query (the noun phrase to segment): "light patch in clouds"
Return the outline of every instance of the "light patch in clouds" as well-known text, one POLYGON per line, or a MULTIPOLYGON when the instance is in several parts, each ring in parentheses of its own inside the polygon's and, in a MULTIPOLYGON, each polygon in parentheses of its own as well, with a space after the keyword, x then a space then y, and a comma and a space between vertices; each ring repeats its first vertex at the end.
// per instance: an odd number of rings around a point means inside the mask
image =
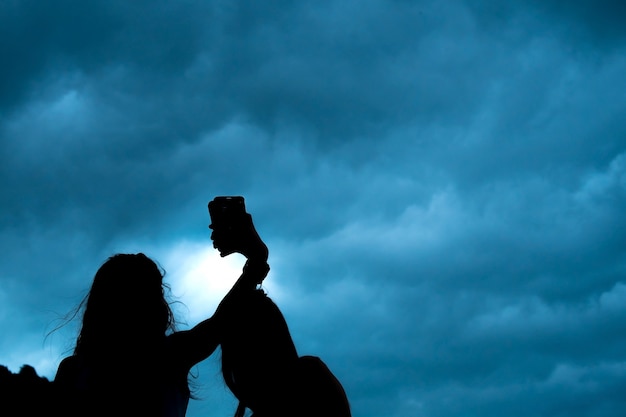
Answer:
MULTIPOLYGON (((222 299, 233 286, 241 274, 245 259, 242 255, 235 254, 222 258, 214 248, 210 247, 204 242, 180 241, 167 250, 157 259, 162 267, 166 270, 165 282, 170 285, 174 311, 183 327, 192 326, 212 315, 222 299), (179 300, 182 304, 176 303, 179 300)), ((287 296, 273 276, 280 273, 271 271, 262 287, 274 298, 287 296)))
POLYGON ((21 157, 42 155, 38 153, 32 154, 32 146, 45 147, 50 150, 57 149, 60 154, 59 144, 75 146, 70 140, 76 140, 77 134, 87 134, 93 120, 94 112, 97 113, 89 96, 85 93, 75 89, 67 89, 59 86, 59 89, 53 88, 37 101, 30 104, 9 120, 5 127, 8 135, 18 137, 22 140, 12 143, 15 150, 22 151, 21 157), (47 143, 42 138, 53 134, 56 140, 52 143, 47 143))
POLYGON ((182 324, 192 325, 212 315, 220 301, 236 281, 241 273, 241 269, 245 261, 240 255, 233 255, 222 259, 216 250, 204 243, 197 243, 186 241, 177 243, 164 254, 160 263, 166 270, 165 281, 171 286, 173 301, 182 301, 184 307, 174 303, 173 308, 182 324))
MULTIPOLYGON (((42 342, 41 333, 23 332, 19 340, 13 340, 4 355, 0 365, 5 365, 11 372, 18 372, 21 367, 25 364, 33 366, 39 375, 43 376, 51 380, 53 379, 61 357, 66 354, 60 350, 66 347, 64 344, 52 344, 48 342, 42 342)), ((71 329, 61 329, 63 334, 71 329)), ((3 344, 0 344, 0 348, 5 351, 3 344)), ((61 340, 56 337, 55 341, 61 340)))
POLYGON ((612 160, 606 172, 595 172, 588 176, 582 187, 574 197, 584 203, 588 200, 600 199, 613 196, 618 193, 626 190, 626 152, 618 155, 612 160))
POLYGON ((626 285, 622 282, 618 282, 610 291, 602 293, 602 294, 599 298, 599 304, 600 308, 605 309, 609 311, 624 311, 626 314, 626 285))
POLYGON ((606 319, 612 315, 626 314, 626 284, 618 282, 611 289, 584 303, 568 306, 550 305, 537 298, 522 301, 514 305, 507 305, 500 309, 478 317, 473 322, 472 327, 494 333, 517 332, 524 331, 530 333, 541 328, 551 328, 555 331, 569 325, 573 327, 594 319, 606 319))

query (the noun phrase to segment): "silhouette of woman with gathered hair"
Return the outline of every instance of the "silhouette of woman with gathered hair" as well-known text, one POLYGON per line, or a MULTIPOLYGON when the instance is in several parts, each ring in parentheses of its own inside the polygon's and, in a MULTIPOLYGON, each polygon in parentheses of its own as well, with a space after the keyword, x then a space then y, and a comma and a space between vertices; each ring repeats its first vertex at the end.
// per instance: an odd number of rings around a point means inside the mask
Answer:
POLYGON ((239 223, 240 227, 231 228, 228 235, 221 234, 215 227, 211 237, 223 257, 237 251, 248 258, 243 274, 218 308, 221 326, 220 340, 222 355, 222 373, 227 386, 240 402, 234 417, 243 417, 246 408, 252 410, 254 417, 350 417, 351 413, 347 396, 341 384, 322 360, 315 356, 299 356, 284 317, 278 307, 259 286, 269 271, 267 248, 256 232, 250 215, 246 213, 239 223), (234 241, 251 243, 246 247, 234 245, 233 236, 241 235, 234 241))

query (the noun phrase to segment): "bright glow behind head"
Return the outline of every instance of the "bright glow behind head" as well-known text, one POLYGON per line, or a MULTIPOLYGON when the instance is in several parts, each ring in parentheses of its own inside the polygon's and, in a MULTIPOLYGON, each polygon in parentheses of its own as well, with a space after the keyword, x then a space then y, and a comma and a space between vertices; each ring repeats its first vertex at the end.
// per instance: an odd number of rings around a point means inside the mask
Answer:
POLYGON ((185 306, 175 304, 172 306, 178 319, 184 327, 191 326, 211 316, 222 299, 240 276, 245 260, 244 256, 233 254, 224 258, 220 257, 218 251, 202 243, 181 242, 164 254, 162 264, 167 272, 165 280, 171 287, 173 301, 181 301, 185 306))

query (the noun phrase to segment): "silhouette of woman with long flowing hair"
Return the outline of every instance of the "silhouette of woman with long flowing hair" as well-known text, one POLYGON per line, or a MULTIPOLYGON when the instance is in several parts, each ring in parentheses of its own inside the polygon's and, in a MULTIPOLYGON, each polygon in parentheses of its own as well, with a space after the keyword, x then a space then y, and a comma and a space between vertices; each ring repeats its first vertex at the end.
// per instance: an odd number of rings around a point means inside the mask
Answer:
MULTIPOLYGON (((131 254, 120 253, 112 256, 103 263, 96 273, 88 293, 78 307, 76 312, 82 312, 82 321, 73 353, 61 361, 53 381, 56 397, 54 406, 60 414, 68 416, 90 416, 99 415, 184 417, 189 401, 193 396, 190 387, 190 372, 193 366, 210 356, 218 346, 221 330, 217 313, 188 330, 176 330, 176 322, 167 297, 169 288, 163 281, 164 271, 151 259, 143 253, 131 254)), ((252 276, 259 271, 250 268, 245 270, 238 281, 243 282, 259 280, 260 276, 252 276)), ((249 238, 249 233, 230 237, 240 247, 252 247, 252 243, 239 240, 249 238)), ((235 285, 223 300, 239 289, 241 285, 235 285)))

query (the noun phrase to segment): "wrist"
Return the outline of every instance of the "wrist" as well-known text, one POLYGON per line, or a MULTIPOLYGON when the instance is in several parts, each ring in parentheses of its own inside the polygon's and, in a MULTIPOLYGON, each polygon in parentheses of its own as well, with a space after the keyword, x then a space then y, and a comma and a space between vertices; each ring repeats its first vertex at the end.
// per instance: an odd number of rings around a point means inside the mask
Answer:
POLYGON ((269 256, 269 252, 267 246, 258 238, 257 242, 252 242, 248 245, 243 248, 240 253, 245 256, 249 260, 256 262, 266 262, 269 256))
POLYGON ((260 284, 264 280, 268 273, 270 269, 270 267, 266 259, 262 258, 249 258, 244 265, 243 270, 244 275, 248 277, 250 281, 254 281, 256 284, 260 284))

